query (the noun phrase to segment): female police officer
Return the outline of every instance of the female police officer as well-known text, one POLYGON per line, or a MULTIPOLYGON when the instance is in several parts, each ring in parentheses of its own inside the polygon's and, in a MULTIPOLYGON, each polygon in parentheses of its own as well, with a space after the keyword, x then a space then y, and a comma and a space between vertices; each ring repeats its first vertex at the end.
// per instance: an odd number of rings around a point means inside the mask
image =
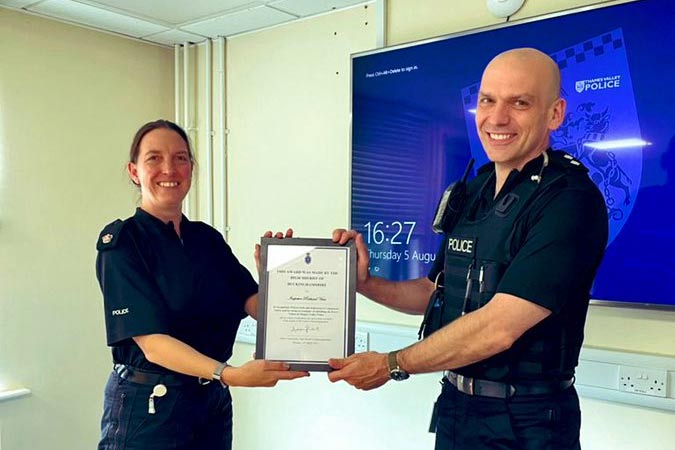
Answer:
POLYGON ((232 438, 232 410, 229 386, 273 386, 281 379, 290 379, 306 376, 307 372, 291 372, 284 363, 255 360, 236 368, 225 363, 232 353, 233 342, 240 320, 248 314, 255 315, 257 300, 257 286, 250 274, 238 261, 219 233, 205 223, 189 221, 181 212, 182 202, 189 190, 193 168, 193 156, 186 133, 173 122, 160 120, 143 125, 133 139, 127 171, 132 182, 140 187, 141 203, 134 216, 123 221, 117 220, 104 228, 98 239, 97 276, 103 293, 108 345, 112 347, 114 369, 106 385, 100 449, 198 449, 230 449, 232 438))

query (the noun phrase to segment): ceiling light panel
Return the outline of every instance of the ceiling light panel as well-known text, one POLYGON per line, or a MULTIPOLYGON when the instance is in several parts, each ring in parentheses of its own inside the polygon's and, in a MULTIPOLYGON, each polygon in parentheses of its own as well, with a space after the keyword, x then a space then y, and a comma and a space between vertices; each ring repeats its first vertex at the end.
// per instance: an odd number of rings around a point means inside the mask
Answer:
POLYGON ((22 8, 32 3, 35 3, 35 0, 0 0, 0 5, 5 6, 12 8, 22 8))
POLYGON ((48 0, 28 9, 30 11, 73 22, 91 26, 136 37, 157 33, 169 29, 167 27, 109 11, 86 4, 65 0, 48 0))
POLYGON ((135 0, 93 0, 89 3, 96 3, 108 6, 112 8, 129 12, 136 15, 154 18, 167 23, 175 25, 217 15, 222 12, 249 7, 260 6, 263 2, 259 1, 245 0, 135 0))
POLYGON ((261 6, 224 15, 200 22, 180 27, 183 29, 196 33, 209 36, 214 38, 218 36, 229 36, 235 34, 275 25, 296 19, 296 16, 282 12, 272 8, 261 6))
POLYGON ((280 0, 269 2, 269 5, 284 11, 300 16, 308 16, 331 11, 337 9, 355 5, 368 3, 367 1, 361 0, 280 0))

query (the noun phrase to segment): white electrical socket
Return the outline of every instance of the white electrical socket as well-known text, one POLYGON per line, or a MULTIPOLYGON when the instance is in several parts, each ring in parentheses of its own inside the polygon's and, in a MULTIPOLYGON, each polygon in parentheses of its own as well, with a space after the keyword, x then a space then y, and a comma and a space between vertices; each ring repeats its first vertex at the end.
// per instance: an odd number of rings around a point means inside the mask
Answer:
POLYGON ((356 331, 355 336, 355 353, 360 353, 368 351, 369 343, 369 333, 364 331, 356 331))
POLYGON ((622 391, 667 398, 667 380, 668 374, 666 370, 654 369, 648 369, 621 365, 619 368, 619 390, 622 391))
POLYGON ((360 353, 368 351, 369 343, 369 336, 368 332, 362 331, 357 331, 355 334, 355 353, 360 353))
POLYGON ((257 323, 253 318, 247 317, 241 321, 237 332, 236 339, 237 341, 252 344, 256 344, 257 323))

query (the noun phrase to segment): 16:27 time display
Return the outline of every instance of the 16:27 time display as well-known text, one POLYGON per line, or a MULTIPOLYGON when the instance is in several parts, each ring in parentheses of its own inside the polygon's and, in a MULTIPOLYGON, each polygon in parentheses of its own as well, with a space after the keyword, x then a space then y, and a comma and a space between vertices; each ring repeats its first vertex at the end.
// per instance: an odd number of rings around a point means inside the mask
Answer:
POLYGON ((414 221, 394 221, 390 223, 385 223, 381 221, 373 223, 369 221, 363 225, 366 230, 367 244, 382 244, 383 242, 387 242, 393 245, 409 244, 416 222, 414 221), (388 234, 393 232, 392 237, 387 237, 388 234))

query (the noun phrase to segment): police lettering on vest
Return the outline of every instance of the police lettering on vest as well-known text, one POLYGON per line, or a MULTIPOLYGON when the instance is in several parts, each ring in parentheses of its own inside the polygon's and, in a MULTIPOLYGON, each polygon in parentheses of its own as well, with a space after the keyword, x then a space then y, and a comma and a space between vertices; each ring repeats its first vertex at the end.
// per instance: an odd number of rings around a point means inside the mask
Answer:
POLYGON ((447 251, 454 252, 459 254, 468 255, 473 255, 475 248, 475 238, 457 237, 449 237, 447 251))

